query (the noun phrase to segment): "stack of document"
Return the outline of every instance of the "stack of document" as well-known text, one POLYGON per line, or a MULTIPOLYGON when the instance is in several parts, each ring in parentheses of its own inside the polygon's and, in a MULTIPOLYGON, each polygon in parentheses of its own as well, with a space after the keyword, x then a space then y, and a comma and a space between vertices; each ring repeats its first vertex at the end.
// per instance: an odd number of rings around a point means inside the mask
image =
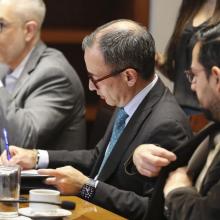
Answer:
POLYGON ((37 170, 25 170, 21 171, 21 193, 28 193, 30 189, 39 188, 43 188, 54 189, 54 187, 45 184, 44 181, 49 176, 45 175, 42 175, 38 174, 37 170))

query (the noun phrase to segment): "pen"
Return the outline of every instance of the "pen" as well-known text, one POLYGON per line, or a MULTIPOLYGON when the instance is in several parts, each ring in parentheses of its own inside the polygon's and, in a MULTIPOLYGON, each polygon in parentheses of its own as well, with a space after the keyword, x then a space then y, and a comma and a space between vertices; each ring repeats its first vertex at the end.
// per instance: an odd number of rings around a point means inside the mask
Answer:
POLYGON ((5 128, 3 128, 3 136, 5 145, 5 149, 7 154, 7 159, 10 160, 11 158, 10 152, 9 149, 9 145, 8 141, 7 132, 5 128))

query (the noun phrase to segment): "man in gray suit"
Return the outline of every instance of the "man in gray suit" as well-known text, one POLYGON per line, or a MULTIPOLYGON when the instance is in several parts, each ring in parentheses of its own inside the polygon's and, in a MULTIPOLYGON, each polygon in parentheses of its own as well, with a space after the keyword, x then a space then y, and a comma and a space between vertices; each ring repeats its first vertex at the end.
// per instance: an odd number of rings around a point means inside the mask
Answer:
POLYGON ((84 148, 85 144, 84 94, 83 87, 77 74, 68 62, 61 52, 47 47, 40 39, 41 26, 44 19, 46 10, 43 0, 0 0, 0 104, 0 135, 4 127, 8 132, 9 144, 21 146, 25 148, 30 147, 35 148, 40 146, 47 149, 60 149, 60 145, 64 149, 77 149, 84 148))
MULTIPOLYGON (((129 20, 117 20, 108 23, 100 27, 90 35, 83 40, 84 56, 89 78, 89 88, 94 91, 110 105, 117 107, 115 112, 103 137, 94 149, 90 150, 66 151, 38 151, 40 155, 44 155, 48 163, 48 167, 58 167, 68 165, 72 165, 60 168, 41 170, 41 174, 47 174, 54 177, 47 179, 47 183, 55 186, 64 194, 77 194, 86 199, 98 205, 131 219, 141 219, 145 210, 154 187, 155 179, 147 179, 137 173, 130 175, 126 169, 126 165, 137 146, 143 143, 152 143, 168 147, 171 151, 174 146, 182 143, 191 137, 191 133, 187 118, 178 105, 175 99, 169 91, 154 72, 155 54, 155 48, 154 41, 151 35, 145 28, 134 22, 129 20)), ((27 150, 11 146, 10 151, 13 157, 9 162, 3 152, 2 159, 3 163, 10 164, 17 163, 26 169, 36 167, 45 167, 45 160, 40 156, 39 161, 36 150, 27 150)), ((167 157, 171 161, 175 159, 172 153, 168 153, 167 157)))

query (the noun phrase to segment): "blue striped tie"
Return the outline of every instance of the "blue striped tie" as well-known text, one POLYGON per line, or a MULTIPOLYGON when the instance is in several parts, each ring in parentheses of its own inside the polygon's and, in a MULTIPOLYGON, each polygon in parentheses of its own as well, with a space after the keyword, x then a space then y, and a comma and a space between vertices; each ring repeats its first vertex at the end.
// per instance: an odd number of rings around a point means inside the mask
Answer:
POLYGON ((113 129, 111 138, 107 149, 106 150, 103 160, 98 173, 97 176, 99 175, 103 167, 112 151, 118 139, 123 131, 125 127, 125 122, 128 116, 128 115, 124 110, 124 108, 120 108, 117 114, 116 120, 115 120, 113 129))

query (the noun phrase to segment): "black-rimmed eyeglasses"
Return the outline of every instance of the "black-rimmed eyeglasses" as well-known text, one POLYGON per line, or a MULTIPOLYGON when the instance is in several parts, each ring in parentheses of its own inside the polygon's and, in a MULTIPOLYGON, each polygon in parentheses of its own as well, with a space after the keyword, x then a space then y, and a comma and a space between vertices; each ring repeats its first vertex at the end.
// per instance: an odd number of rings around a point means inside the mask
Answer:
POLYGON ((190 83, 192 83, 196 73, 206 70, 204 68, 198 69, 194 69, 190 68, 190 69, 184 71, 184 73, 185 73, 187 78, 190 83))
POLYGON ((127 69, 131 67, 127 67, 120 70, 116 70, 111 72, 111 73, 104 76, 98 79, 94 79, 92 74, 88 74, 88 78, 89 78, 96 88, 97 89, 99 89, 98 82, 100 82, 111 77, 113 77, 121 73, 127 69))

